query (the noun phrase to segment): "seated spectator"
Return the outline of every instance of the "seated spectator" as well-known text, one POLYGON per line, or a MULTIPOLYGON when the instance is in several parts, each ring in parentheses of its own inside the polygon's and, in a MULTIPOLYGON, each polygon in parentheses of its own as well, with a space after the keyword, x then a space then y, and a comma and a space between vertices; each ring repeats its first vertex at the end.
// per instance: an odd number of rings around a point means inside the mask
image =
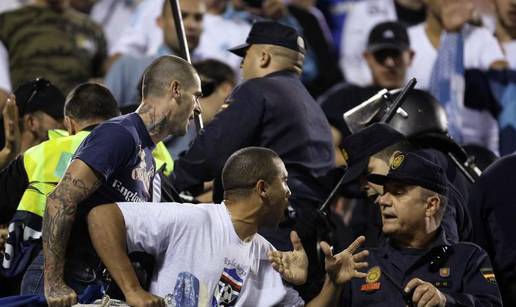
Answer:
MULTIPOLYGON (((284 283, 301 284, 306 281, 308 262, 306 254, 296 233, 291 233, 293 252, 279 252, 264 238, 257 233, 258 228, 265 226, 276 226, 283 218, 290 194, 285 166, 279 156, 271 150, 258 147, 250 147, 239 150, 230 156, 224 166, 222 178, 224 193, 224 203, 198 205, 169 203, 165 204, 141 203, 137 205, 122 203, 99 206, 92 210, 88 218, 88 226, 94 247, 114 279, 123 291, 129 305, 142 306, 146 304, 163 305, 163 296, 171 306, 304 306, 304 302, 296 291, 284 283), (153 274, 149 294, 140 286, 126 252, 143 251, 152 255, 156 260, 157 265, 153 274)), ((326 279, 324 288, 307 306, 336 306, 342 284, 355 277, 365 277, 359 270, 368 265, 361 261, 367 254, 367 250, 355 255, 356 250, 364 238, 360 237, 341 253, 333 255, 330 248, 325 242, 321 242, 321 249, 325 255, 326 279)))
MULTIPOLYGON (((8 92, 19 87, 22 83, 37 77, 43 77, 47 79, 65 94, 79 83, 84 82, 93 77, 99 77, 102 73, 102 67, 106 54, 106 42, 101 28, 86 16, 69 7, 66 0, 36 0, 33 4, 22 7, 18 9, 2 13, 0 17, 0 83, 0 91, 8 92)), ((4 101, 0 101, 2 107, 4 101)))
POLYGON ((63 128, 63 109, 65 99, 61 91, 47 80, 42 78, 23 83, 15 92, 21 123, 20 153, 23 153, 29 148, 34 146, 48 139, 48 131, 52 129, 58 129, 63 128))
MULTIPOLYGON (((135 55, 127 54, 123 56, 114 63, 107 74, 105 80, 106 85, 112 92, 120 107, 138 104, 141 93, 139 84, 143 73, 149 64, 162 55, 177 55, 180 51, 180 44, 175 29, 174 21, 169 1, 163 1, 161 15, 157 20, 158 25, 161 26, 164 43, 157 52, 151 55, 135 55)), ((200 60, 200 55, 196 53, 203 27, 202 20, 206 10, 204 0, 181 0, 181 9, 185 31, 185 35, 191 54, 193 60, 200 60)))
MULTIPOLYGON (((389 89, 393 89, 402 87, 406 77, 406 71, 411 64, 414 53, 411 49, 411 45, 405 28, 400 22, 383 22, 375 26, 369 34, 366 51, 364 51, 363 56, 367 64, 373 75, 373 84, 369 86, 362 86, 348 83, 344 83, 337 85, 331 89, 325 94, 319 98, 319 102, 327 118, 334 130, 335 140, 341 140, 351 134, 343 118, 343 114, 369 98, 383 88, 389 89)), ((336 155, 341 158, 340 150, 336 148, 336 155)), ((340 146, 340 142, 335 144, 336 147, 340 146)))
POLYGON ((383 192, 378 201, 381 210, 383 227, 382 231, 386 238, 382 246, 370 250, 370 255, 367 259, 370 268, 365 279, 354 279, 347 283, 343 292, 344 299, 343 306, 364 306, 375 304, 390 306, 502 306, 500 294, 488 255, 481 247, 471 243, 451 243, 446 238, 446 234, 441 224, 447 204, 447 181, 443 170, 435 164, 413 153, 400 153, 393 158, 387 175, 370 174, 367 180, 383 186, 383 192))
POLYGON ((346 18, 345 24, 342 33, 340 52, 340 67, 344 74, 345 80, 350 83, 362 86, 367 86, 373 84, 373 73, 363 57, 363 53, 366 48, 367 36, 375 25, 382 22, 389 21, 397 21, 403 23, 406 27, 411 26, 421 23, 425 20, 425 0, 366 0, 354 3, 346 18))
POLYGON ((495 1, 497 12, 497 22, 495 35, 502 46, 504 52, 511 69, 516 70, 516 3, 510 0, 497 0, 495 1))

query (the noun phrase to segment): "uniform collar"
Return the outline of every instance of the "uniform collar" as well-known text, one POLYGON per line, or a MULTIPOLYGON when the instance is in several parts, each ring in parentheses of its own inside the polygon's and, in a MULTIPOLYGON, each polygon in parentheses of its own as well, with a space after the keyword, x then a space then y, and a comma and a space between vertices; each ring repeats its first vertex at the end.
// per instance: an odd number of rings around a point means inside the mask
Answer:
MULTIPOLYGON (((437 235, 433 241, 431 242, 429 246, 424 249, 427 251, 429 251, 436 247, 445 245, 446 246, 451 246, 451 243, 447 240, 446 236, 445 231, 441 226, 437 235)), ((398 249, 389 238, 385 238, 382 242, 379 248, 381 257, 384 258, 388 257, 389 253, 394 249, 398 249)))

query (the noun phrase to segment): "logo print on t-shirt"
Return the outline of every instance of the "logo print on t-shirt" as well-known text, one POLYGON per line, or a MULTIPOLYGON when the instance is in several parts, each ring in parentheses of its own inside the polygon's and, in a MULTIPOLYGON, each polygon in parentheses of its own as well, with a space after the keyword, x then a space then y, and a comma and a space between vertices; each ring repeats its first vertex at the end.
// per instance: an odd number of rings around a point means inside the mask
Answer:
POLYGON ((215 290, 214 297, 212 305, 213 307, 226 306, 235 306, 235 305, 240 294, 243 282, 243 279, 237 274, 237 270, 233 268, 225 268, 215 290))
POLYGON ((144 150, 139 145, 138 147, 139 152, 138 156, 140 160, 140 163, 132 170, 131 177, 133 180, 137 180, 142 181, 145 191, 149 191, 150 183, 153 177, 154 173, 154 169, 153 165, 150 169, 147 170, 146 154, 144 150))

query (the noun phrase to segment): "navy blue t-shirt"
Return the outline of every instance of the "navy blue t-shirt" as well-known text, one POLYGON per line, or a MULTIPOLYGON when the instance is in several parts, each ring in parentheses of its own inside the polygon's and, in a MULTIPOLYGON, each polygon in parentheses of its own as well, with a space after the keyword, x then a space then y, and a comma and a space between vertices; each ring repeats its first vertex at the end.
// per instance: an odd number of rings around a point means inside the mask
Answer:
POLYGON ((72 255, 81 255, 87 249, 92 249, 89 238, 86 222, 86 214, 95 206, 107 203, 118 202, 137 202, 152 201, 152 183, 155 172, 155 163, 151 153, 155 146, 140 116, 135 113, 131 113, 110 120, 100 125, 87 136, 77 150, 74 159, 79 159, 85 163, 101 177, 103 181, 100 187, 88 198, 78 205, 78 210, 75 224, 73 228, 69 244, 72 255), (77 254, 77 249, 82 251, 77 254))

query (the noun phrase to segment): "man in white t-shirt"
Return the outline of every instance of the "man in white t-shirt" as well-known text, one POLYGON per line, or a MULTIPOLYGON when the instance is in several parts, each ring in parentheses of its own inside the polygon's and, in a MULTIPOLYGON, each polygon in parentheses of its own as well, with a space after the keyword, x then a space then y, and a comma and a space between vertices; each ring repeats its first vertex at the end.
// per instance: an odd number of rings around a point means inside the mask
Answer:
MULTIPOLYGON (((272 150, 259 147, 248 147, 235 152, 226 162, 222 175, 222 180, 225 191, 225 201, 221 204, 205 204, 201 205, 181 204, 118 203, 98 207, 92 210, 88 218, 90 233, 96 251, 125 295, 126 301, 132 306, 141 306, 146 303, 162 306, 164 296, 171 306, 303 306, 304 302, 295 290, 283 283, 303 284, 307 277, 308 260, 297 234, 292 231, 291 238, 294 250, 290 252, 276 252, 271 244, 257 233, 259 227, 277 225, 283 218, 290 194, 287 182, 287 172, 282 161, 272 150), (143 251, 154 256, 156 261, 150 287, 151 294, 142 290, 125 252, 143 251)), ((364 240, 361 236, 341 253, 333 256, 329 245, 322 241, 321 248, 326 256, 327 277, 322 291, 307 306, 336 306, 344 283, 355 277, 365 277, 366 274, 356 271, 367 266, 362 260, 369 252, 365 251, 352 255, 364 240)))
POLYGON ((516 70, 516 2, 509 0, 496 0, 497 18, 497 22, 495 35, 502 46, 504 52, 509 63, 510 69, 516 70))

